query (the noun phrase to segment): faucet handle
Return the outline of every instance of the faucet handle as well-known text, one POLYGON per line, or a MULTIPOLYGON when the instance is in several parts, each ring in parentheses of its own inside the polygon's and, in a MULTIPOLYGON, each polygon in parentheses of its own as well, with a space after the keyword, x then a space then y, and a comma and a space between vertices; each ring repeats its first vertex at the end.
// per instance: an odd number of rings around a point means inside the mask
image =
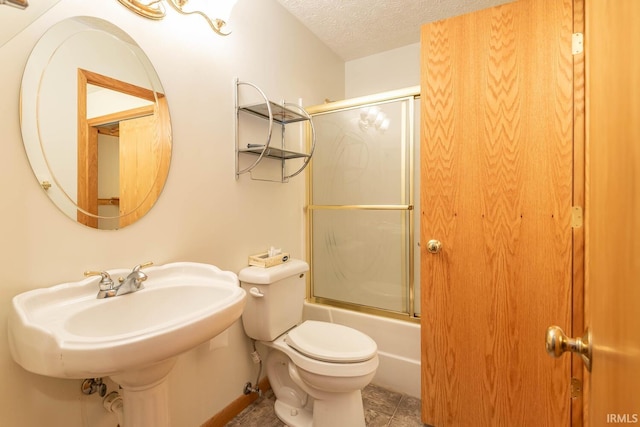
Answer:
POLYGON ((101 279, 99 283, 99 290, 108 290, 113 289, 114 283, 108 272, 104 271, 86 271, 84 273, 85 277, 96 276, 101 276, 101 279))
MULTIPOLYGON (((136 265, 129 274, 127 278, 135 277, 137 287, 141 285, 139 284, 147 279, 146 274, 140 271, 143 268, 153 265, 153 261, 150 261, 145 263, 136 265)), ((124 283, 126 279, 120 276, 118 280, 120 284, 124 283)))
POLYGON ((149 261, 147 262, 142 264, 136 265, 133 269, 134 272, 137 271, 141 270, 140 269, 148 267, 153 265, 154 264, 153 261, 149 261))
POLYGON ((148 262, 141 264, 135 266, 130 274, 135 274, 136 276, 136 284, 138 285, 143 281, 147 280, 147 275, 139 270, 143 268, 148 267, 153 265, 153 261, 148 261, 148 262))

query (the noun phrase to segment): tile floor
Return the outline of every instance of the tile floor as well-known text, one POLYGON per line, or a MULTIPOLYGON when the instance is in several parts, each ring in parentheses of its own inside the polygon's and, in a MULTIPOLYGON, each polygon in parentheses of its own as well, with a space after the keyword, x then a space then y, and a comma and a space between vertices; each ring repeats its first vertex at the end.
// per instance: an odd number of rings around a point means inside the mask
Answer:
MULTIPOLYGON (((362 391, 366 423, 367 427, 425 427, 420 421, 420 399, 387 390, 375 385, 369 385, 362 391)), ((226 427, 286 427, 276 416, 274 410, 275 397, 270 389, 261 397, 234 418, 226 427)), ((335 426, 339 427, 350 427, 348 426, 335 426)))

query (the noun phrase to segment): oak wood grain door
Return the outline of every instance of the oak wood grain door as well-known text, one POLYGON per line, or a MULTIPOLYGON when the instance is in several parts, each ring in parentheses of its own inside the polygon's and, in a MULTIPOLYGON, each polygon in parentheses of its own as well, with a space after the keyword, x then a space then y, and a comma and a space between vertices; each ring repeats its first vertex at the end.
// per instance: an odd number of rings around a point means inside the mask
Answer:
POLYGON ((563 426, 571 425, 571 358, 551 359, 544 353, 544 331, 551 323, 572 331, 573 253, 572 207, 574 193, 573 146, 574 118, 574 60, 572 54, 573 0, 519 0, 506 5, 426 25, 422 27, 421 92, 421 211, 422 412, 423 422, 439 427, 468 426, 492 427, 563 426), (427 241, 438 239, 443 248, 435 255, 426 251, 427 241))
POLYGON ((640 29, 640 3, 636 0, 587 0, 586 5, 587 26, 586 33, 588 114, 587 118, 588 166, 587 231, 587 267, 588 289, 587 323, 592 330, 593 358, 589 386, 589 426, 620 425, 640 425, 640 150, 640 29))
POLYGON ((119 126, 120 142, 119 166, 120 170, 120 228, 130 224, 143 216, 151 209, 158 198, 164 186, 169 171, 172 140, 168 104, 165 96, 158 96, 154 114, 121 121, 119 126))
POLYGON ((158 174, 160 156, 158 154, 162 150, 158 150, 157 119, 154 115, 125 120, 120 122, 120 159, 119 163, 120 173, 120 200, 119 204, 120 216, 120 228, 128 225, 145 215, 155 202, 157 194, 153 195, 155 179, 158 174))

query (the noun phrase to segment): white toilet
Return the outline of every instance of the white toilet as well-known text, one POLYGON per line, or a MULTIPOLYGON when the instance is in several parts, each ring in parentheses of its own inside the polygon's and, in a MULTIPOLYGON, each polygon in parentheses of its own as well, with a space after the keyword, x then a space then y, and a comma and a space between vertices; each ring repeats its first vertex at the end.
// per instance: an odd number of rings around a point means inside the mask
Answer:
POLYGON ((305 292, 305 274, 309 268, 307 262, 292 259, 280 265, 268 268, 248 267, 241 270, 238 276, 242 286, 249 294, 242 318, 247 335, 270 348, 266 363, 266 373, 276 398, 275 410, 278 417, 290 427, 365 427, 361 390, 372 380, 378 366, 377 345, 370 337, 354 329, 338 324, 308 320, 301 323, 305 292))

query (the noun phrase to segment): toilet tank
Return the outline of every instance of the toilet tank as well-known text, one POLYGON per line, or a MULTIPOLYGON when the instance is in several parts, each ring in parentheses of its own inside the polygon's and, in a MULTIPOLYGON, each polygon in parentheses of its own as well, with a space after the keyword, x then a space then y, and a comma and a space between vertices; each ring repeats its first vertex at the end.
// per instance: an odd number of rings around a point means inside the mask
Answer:
POLYGON ((309 268, 307 262, 291 259, 284 263, 276 266, 266 268, 252 266, 244 268, 238 274, 241 286, 248 293, 247 302, 242 315, 242 319, 246 334, 253 339, 263 341, 272 341, 277 337, 301 322, 304 301, 306 293, 306 282, 305 275, 309 268))

